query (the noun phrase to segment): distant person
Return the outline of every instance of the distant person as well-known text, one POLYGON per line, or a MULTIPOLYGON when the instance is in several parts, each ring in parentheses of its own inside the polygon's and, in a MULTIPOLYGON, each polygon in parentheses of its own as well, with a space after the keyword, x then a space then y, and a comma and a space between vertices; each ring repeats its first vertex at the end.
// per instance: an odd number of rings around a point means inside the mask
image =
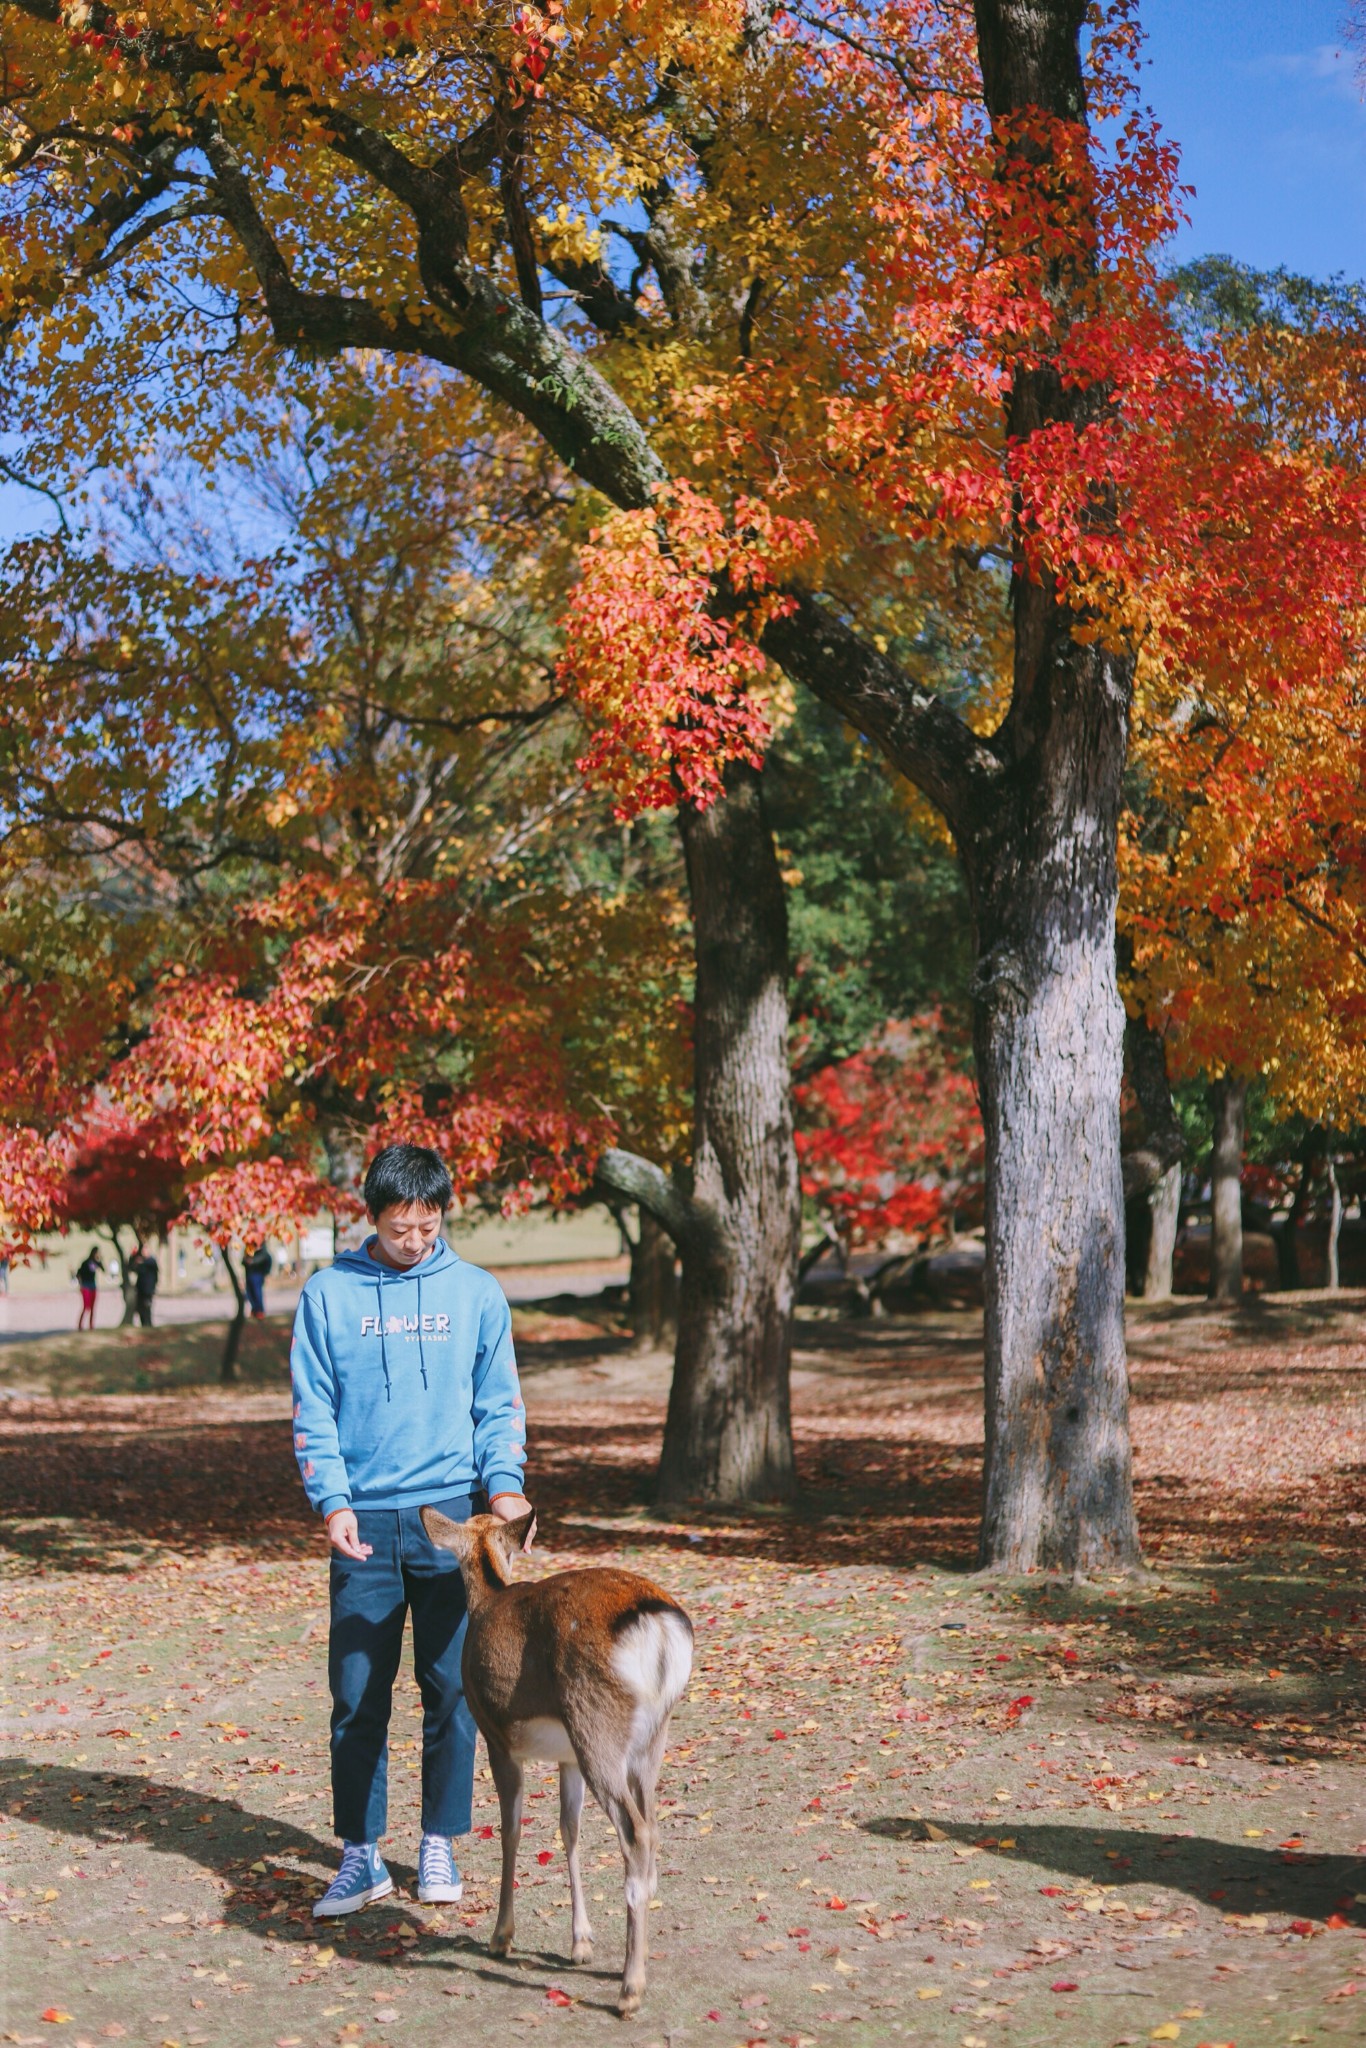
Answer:
POLYGON ((264 1290, 265 1283, 272 1270, 272 1258, 267 1246, 263 1243, 245 1261, 245 1289, 251 1314, 254 1319, 265 1318, 264 1290))
POLYGON ((86 1256, 76 1270, 76 1279, 80 1292, 82 1304, 77 1326, 78 1331, 88 1326, 93 1331, 95 1324, 95 1313, 99 1275, 103 1269, 103 1264, 98 1248, 92 1245, 86 1256))
POLYGON ((139 1245, 130 1262, 134 1280, 136 1314, 142 1327, 152 1328, 152 1305, 159 1281, 159 1264, 152 1254, 139 1245))

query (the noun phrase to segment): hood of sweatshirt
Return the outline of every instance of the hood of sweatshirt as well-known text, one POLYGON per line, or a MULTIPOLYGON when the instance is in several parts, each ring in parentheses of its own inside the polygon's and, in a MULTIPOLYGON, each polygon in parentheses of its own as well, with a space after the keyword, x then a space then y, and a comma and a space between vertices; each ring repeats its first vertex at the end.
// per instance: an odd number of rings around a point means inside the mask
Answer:
POLYGON ((507 1301, 493 1276, 463 1261, 440 1239, 426 1259, 403 1271, 381 1264, 366 1247, 344 1253, 306 1283, 296 1317, 291 1355, 295 1400, 295 1448, 309 1498, 325 1513, 343 1504, 397 1507, 473 1491, 520 1491, 526 1423, 517 1378, 507 1301))

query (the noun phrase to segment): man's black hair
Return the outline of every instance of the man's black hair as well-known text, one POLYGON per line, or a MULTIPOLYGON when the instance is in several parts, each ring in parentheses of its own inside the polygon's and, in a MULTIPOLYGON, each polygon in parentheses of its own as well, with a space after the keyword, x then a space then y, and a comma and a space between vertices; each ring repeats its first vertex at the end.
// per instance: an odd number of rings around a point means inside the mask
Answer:
POLYGON ((377 1217, 388 1208, 412 1203, 445 1211, 451 1203, 453 1191, 450 1176, 439 1155, 432 1148, 400 1143, 383 1148, 373 1159, 366 1174, 363 1191, 366 1206, 372 1217, 377 1217))

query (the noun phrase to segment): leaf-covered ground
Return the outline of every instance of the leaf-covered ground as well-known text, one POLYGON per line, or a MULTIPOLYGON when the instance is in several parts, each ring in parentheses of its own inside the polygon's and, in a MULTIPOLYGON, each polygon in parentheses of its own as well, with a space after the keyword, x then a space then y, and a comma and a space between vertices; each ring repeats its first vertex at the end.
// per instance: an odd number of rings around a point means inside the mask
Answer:
POLYGON ((533 1781, 513 1960, 486 1955, 498 1847, 484 1778, 460 1909, 421 1909, 413 1899, 418 1703, 409 1683, 396 1702, 390 1860, 403 1895, 320 1933, 308 1910, 334 1860, 326 1795, 325 1566, 290 1460, 282 1326, 250 1328, 242 1387, 212 1388, 218 1331, 118 1332, 8 1346, 0 1356, 0 1641, 4 1646, 4 2012, 6 2039, 243 2048, 610 2038, 626 2045, 921 2042, 928 2048, 1176 2042, 1262 2048, 1362 2036, 1366 2010, 1366 1706, 1363 1702, 1361 1540, 1366 1527, 1366 1366, 1361 1297, 1301 1297, 1222 1317, 1190 1303, 1133 1318, 1135 1437, 1150 1577, 1142 1584, 983 1583, 970 1572, 980 1452, 979 1326, 967 1315, 886 1324, 804 1320, 795 1396, 805 1493, 797 1511, 657 1521, 642 1504, 661 1419, 667 1362, 636 1358, 586 1311, 518 1316, 546 1570, 611 1555, 651 1573, 686 1600, 698 1625, 699 1663, 664 1772, 665 1854, 646 2007, 626 2024, 611 2014, 623 1933, 619 1853, 600 1814, 585 1829, 599 1939, 595 1965, 573 1970, 552 1773, 533 1781))

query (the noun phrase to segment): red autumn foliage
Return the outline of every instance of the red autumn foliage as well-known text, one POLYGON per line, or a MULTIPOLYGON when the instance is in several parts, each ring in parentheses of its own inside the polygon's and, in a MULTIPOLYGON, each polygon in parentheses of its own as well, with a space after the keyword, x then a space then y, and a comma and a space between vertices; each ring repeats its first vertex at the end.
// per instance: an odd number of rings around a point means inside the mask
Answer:
POLYGON ((559 670, 597 726, 579 767, 613 792, 619 817, 685 800, 705 807, 721 793, 721 770, 728 759, 759 765, 770 728, 756 690, 768 668, 754 641, 765 622, 791 606, 773 587, 790 574, 814 537, 809 523, 775 515, 764 503, 741 495, 730 518, 685 481, 660 492, 651 510, 615 513, 580 553, 581 576, 564 617, 565 647, 559 670), (719 581, 738 602, 738 619, 724 614, 714 602, 719 581))
POLYGON ((35 1074, 29 1094, 42 1125, 0 1127, 5 1233, 16 1250, 37 1231, 70 1222, 123 1220, 158 1229, 181 1216, 221 1246, 287 1232, 320 1211, 356 1215, 359 1203, 316 1170, 325 1111, 349 1124, 362 1157, 397 1138, 434 1145, 448 1158, 459 1198, 494 1189, 507 1210, 540 1196, 562 1202, 581 1186, 611 1127, 604 1115, 575 1109, 557 1045, 559 1009, 573 1000, 551 977, 540 986, 523 971, 527 936, 510 926, 494 935, 467 927, 456 941, 449 894, 438 884, 323 884, 314 879, 240 908, 204 968, 170 967, 125 1024, 131 1047, 106 1058, 92 1085, 86 1064, 74 1064, 64 1085, 46 1069, 43 1029, 20 1003, 6 1051, 18 1075, 35 1074), (478 954, 478 1002, 470 994, 471 946, 478 954), (442 1079, 442 1057, 457 1069, 442 1079))
POLYGON ((130 1225, 140 1237, 164 1232, 183 1206, 185 1170, 166 1122, 138 1123, 117 1109, 99 1106, 78 1137, 60 1187, 55 1218, 61 1225, 80 1228, 130 1225))
POLYGON ((932 1012, 911 1020, 890 1022, 876 1041, 854 1056, 825 1069, 796 1090, 802 1125, 797 1137, 804 1191, 844 1249, 896 1239, 910 1250, 945 1234, 981 1175, 982 1132, 975 1085, 949 1048, 940 1014, 932 1012))

